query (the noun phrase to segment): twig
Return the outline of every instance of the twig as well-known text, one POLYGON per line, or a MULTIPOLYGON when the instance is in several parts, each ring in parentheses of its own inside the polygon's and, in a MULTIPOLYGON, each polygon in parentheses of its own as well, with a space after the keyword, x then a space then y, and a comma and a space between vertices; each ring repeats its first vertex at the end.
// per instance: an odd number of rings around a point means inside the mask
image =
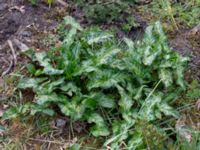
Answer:
POLYGON ((14 7, 9 8, 9 11, 16 10, 20 11, 23 15, 25 12, 25 6, 19 6, 21 7, 17 6, 12 6, 14 7))
POLYGON ((28 138, 29 140, 42 142, 49 143, 57 144, 62 145, 66 144, 65 143, 54 141, 47 140, 41 139, 28 138))
POLYGON ((8 68, 6 68, 8 69, 4 71, 1 76, 2 77, 9 73, 13 65, 13 61, 11 60, 8 68))
POLYGON ((146 101, 150 98, 159 85, 161 83, 162 79, 159 80, 159 81, 155 86, 153 90, 152 90, 144 101, 138 113, 139 115, 142 109, 145 105, 146 101))
POLYGON ((65 7, 68 7, 68 4, 62 0, 57 0, 55 1, 65 7))
POLYGON ((11 40, 9 40, 7 41, 12 53, 13 57, 14 65, 18 64, 17 63, 17 57, 12 43, 11 40))
MULTIPOLYGON (((51 144, 52 143, 48 143, 48 145, 47 150, 50 150, 51 144)), ((50 137, 54 137, 52 135, 53 133, 52 131, 50 137)))
POLYGON ((6 63, 8 64, 9 62, 10 61, 6 60, 3 56, 1 59, 6 63))
POLYGON ((27 45, 19 41, 18 39, 15 39, 13 40, 15 44, 21 51, 22 52, 24 52, 28 50, 29 48, 27 45))

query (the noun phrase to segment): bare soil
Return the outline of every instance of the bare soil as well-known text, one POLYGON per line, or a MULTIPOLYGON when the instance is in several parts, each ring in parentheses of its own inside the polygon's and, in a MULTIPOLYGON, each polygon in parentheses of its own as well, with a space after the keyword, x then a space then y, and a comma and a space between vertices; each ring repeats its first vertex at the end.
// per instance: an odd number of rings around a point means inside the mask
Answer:
POLYGON ((193 29, 181 31, 176 32, 171 35, 170 42, 171 47, 182 55, 190 58, 189 66, 186 74, 186 78, 189 82, 193 80, 194 79, 198 80, 200 84, 200 39, 200 29, 196 32, 194 34, 193 30, 195 27, 193 29))
MULTIPOLYGON (((47 38, 47 35, 51 33, 53 34, 57 26, 60 21, 67 13, 67 9, 61 6, 55 5, 51 8, 46 4, 40 3, 36 6, 31 5, 31 3, 27 1, 21 0, 1 0, 0 3, 0 65, 1 63, 0 72, 0 76, 10 66, 13 58, 12 57, 10 48, 7 42, 10 39, 13 45, 16 55, 18 55, 19 51, 16 44, 12 42, 16 39, 29 47, 37 50, 46 49, 43 43, 43 39, 47 38)), ((23 62, 19 56, 17 56, 17 62, 23 62)), ((9 72, 12 70, 10 68, 9 72)), ((14 67, 12 64, 12 68, 14 67)))

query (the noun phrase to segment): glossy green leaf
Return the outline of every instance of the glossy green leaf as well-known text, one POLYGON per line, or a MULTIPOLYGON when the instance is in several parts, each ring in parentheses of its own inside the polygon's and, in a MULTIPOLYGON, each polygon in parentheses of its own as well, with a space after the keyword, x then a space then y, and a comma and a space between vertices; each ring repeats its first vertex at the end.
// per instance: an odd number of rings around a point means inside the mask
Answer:
POLYGON ((43 105, 47 103, 57 103, 66 102, 67 100, 64 96, 60 96, 55 93, 50 93, 52 94, 44 95, 39 95, 36 97, 37 101, 37 102, 39 105, 43 105))
POLYGON ((3 117, 1 117, 5 120, 7 119, 16 118, 18 116, 19 112, 19 110, 15 107, 13 107, 4 112, 3 117))
POLYGON ((63 73, 63 70, 60 70, 53 68, 51 64, 50 63, 50 59, 48 58, 46 53, 44 52, 40 52, 42 53, 36 53, 35 55, 36 59, 40 64, 43 68, 44 67, 43 73, 44 72, 45 74, 52 75, 58 75, 63 73))
POLYGON ((91 132, 93 136, 97 137, 102 136, 108 136, 110 134, 109 129, 105 126, 98 125, 94 125, 90 130, 90 132, 91 132))
POLYGON ((89 45, 96 43, 99 43, 107 40, 111 40, 109 39, 113 37, 114 36, 110 34, 105 32, 106 33, 102 32, 93 32, 89 34, 88 37, 88 41, 87 41, 89 45))
POLYGON ((64 21, 66 25, 70 25, 74 28, 81 31, 82 30, 83 30, 79 23, 72 17, 70 16, 66 16, 64 19, 64 21))
POLYGON ((39 85, 40 84, 48 78, 22 78, 19 82, 17 86, 18 88, 23 89, 30 88, 37 89, 37 88, 39 85))
POLYGON ((168 87, 172 85, 173 81, 172 74, 170 70, 165 69, 161 69, 159 73, 159 77, 162 81, 164 83, 165 87, 168 87))
POLYGON ((80 150, 81 148, 81 146, 79 144, 75 144, 70 147, 71 148, 66 148, 66 150, 80 150))
POLYGON ((175 116, 173 117, 178 118, 179 117, 179 113, 166 103, 164 103, 164 102, 160 104, 159 107, 160 111, 162 112, 167 116, 175 116))

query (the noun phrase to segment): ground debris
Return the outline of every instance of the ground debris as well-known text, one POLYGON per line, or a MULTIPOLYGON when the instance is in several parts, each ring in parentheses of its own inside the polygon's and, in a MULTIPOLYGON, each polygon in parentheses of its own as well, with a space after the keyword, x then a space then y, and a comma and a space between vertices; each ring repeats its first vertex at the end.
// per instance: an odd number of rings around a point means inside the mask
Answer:
POLYGON ((16 45, 21 51, 22 52, 24 52, 28 50, 29 48, 27 45, 21 42, 17 39, 14 39, 14 42, 16 45))
POLYGON ((23 15, 25 12, 25 6, 14 6, 10 8, 9 7, 9 11, 16 10, 20 11, 23 15))

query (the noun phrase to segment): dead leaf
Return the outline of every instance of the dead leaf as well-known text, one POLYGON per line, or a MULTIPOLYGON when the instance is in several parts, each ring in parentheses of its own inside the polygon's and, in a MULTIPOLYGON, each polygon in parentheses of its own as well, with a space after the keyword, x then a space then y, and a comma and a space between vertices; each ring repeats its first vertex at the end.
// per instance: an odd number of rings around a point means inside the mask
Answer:
POLYGON ((200 99, 198 99, 196 103, 197 110, 200 110, 200 99))
POLYGON ((21 42, 17 39, 15 39, 13 40, 17 47, 23 52, 27 51, 29 48, 27 45, 21 42))
POLYGON ((6 109, 5 110, 4 106, 0 105, 0 117, 2 117, 6 109))
POLYGON ((200 24, 196 26, 191 30, 190 29, 190 34, 194 35, 198 33, 199 31, 200 33, 200 24))
POLYGON ((175 126, 177 133, 184 139, 189 142, 192 142, 192 138, 193 139, 192 135, 188 129, 187 130, 185 122, 186 120, 186 116, 184 115, 178 119, 175 126))
POLYGON ((0 108, 0 117, 2 117, 5 111, 4 109, 0 108))
POLYGON ((21 7, 17 6, 12 6, 14 7, 9 8, 9 11, 16 10, 20 11, 23 15, 25 12, 25 6, 19 6, 21 7))
POLYGON ((57 0, 55 1, 65 7, 68 7, 68 5, 65 1, 61 0, 57 0))

